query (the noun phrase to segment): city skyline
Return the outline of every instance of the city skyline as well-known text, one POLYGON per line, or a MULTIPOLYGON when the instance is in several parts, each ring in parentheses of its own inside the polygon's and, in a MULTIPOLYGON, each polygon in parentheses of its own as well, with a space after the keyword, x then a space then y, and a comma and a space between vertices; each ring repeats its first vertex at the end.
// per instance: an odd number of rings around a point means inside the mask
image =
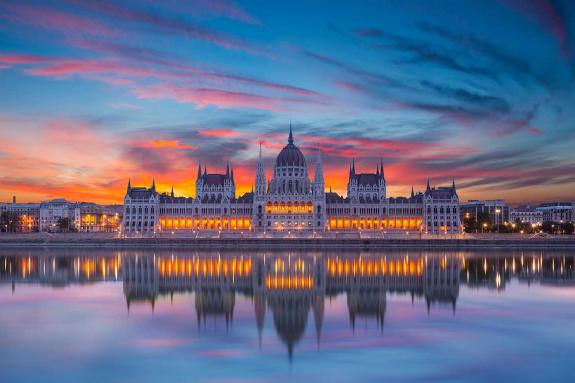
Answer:
POLYGON ((411 190, 424 191, 428 177, 433 185, 450 185, 456 179, 460 200, 503 198, 513 205, 561 200, 572 201, 575 189, 574 117, 575 93, 574 3, 549 1, 527 2, 520 1, 395 3, 327 4, 244 2, 198 0, 184 6, 177 2, 123 1, 112 4, 74 0, 7 2, 0 4, 2 50, 0 54, 0 185, 0 201, 40 201, 55 198, 121 204, 128 179, 135 185, 150 185, 154 178, 159 192, 170 192, 173 185, 176 195, 194 196, 196 173, 199 161, 212 172, 223 173, 228 160, 234 167, 238 196, 255 186, 255 170, 261 141, 267 180, 271 178, 273 160, 284 144, 290 120, 299 146, 311 165, 318 148, 322 150, 325 189, 345 194, 347 169, 353 158, 359 171, 375 172, 375 164, 383 161, 390 196, 408 196, 411 190))

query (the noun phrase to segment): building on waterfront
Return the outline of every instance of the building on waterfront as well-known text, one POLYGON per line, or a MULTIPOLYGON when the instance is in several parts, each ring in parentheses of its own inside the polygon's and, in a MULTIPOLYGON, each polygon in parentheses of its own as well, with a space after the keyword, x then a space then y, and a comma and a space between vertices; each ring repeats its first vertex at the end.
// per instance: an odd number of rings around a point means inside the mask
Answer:
POLYGON ((40 205, 40 218, 39 231, 44 232, 53 232, 78 228, 80 224, 80 210, 78 204, 70 202, 64 199, 54 199, 54 200, 42 202, 40 205), (68 227, 66 228, 61 227, 64 219, 68 227))
POLYGON ((1 227, 0 230, 6 232, 33 232, 38 231, 39 226, 40 204, 38 203, 17 203, 14 196, 12 203, 8 203, 0 205, 0 223, 1 227))
POLYGON ((573 221, 573 204, 570 202, 552 202, 540 204, 536 209, 536 210, 542 213, 542 222, 560 222, 560 223, 573 221))
POLYGON ((476 219, 482 215, 488 215, 491 224, 494 225, 503 224, 510 221, 510 209, 505 200, 499 199, 495 199, 493 200, 469 200, 468 202, 460 204, 460 216, 461 220, 472 217, 476 219))
POLYGON ((543 212, 532 206, 528 205, 525 205, 514 208, 510 208, 510 222, 515 222, 518 220, 523 223, 536 224, 541 224, 543 221, 543 212))
POLYGON ((78 203, 79 213, 80 214, 79 223, 76 229, 81 232, 116 232, 121 228, 122 216, 124 210, 122 205, 101 205, 93 203, 84 203, 78 203))
POLYGON ((225 173, 208 173, 207 166, 199 164, 196 180, 196 197, 175 196, 173 190, 169 193, 157 193, 154 181, 151 187, 132 187, 129 181, 124 201, 124 213, 123 232, 129 234, 205 230, 271 232, 305 232, 342 231, 421 232, 443 234, 460 232, 459 201, 454 181, 449 187, 431 187, 428 180, 425 191, 416 193, 412 190, 410 197, 387 197, 387 184, 382 163, 377 164, 374 172, 359 172, 354 161, 350 164, 346 197, 325 190, 321 153, 317 151, 313 181, 309 176, 307 159, 296 145, 290 125, 287 145, 281 150, 276 159, 271 180, 267 181, 261 148, 257 164, 254 190, 237 197, 233 170, 228 163, 225 173))
POLYGON ((99 205, 94 203, 76 202, 71 202, 64 199, 57 199, 36 203, 16 203, 15 198, 12 203, 0 204, 0 230, 12 232, 58 232, 63 230, 68 231, 95 232, 117 232, 121 226, 123 206, 119 205, 99 205))

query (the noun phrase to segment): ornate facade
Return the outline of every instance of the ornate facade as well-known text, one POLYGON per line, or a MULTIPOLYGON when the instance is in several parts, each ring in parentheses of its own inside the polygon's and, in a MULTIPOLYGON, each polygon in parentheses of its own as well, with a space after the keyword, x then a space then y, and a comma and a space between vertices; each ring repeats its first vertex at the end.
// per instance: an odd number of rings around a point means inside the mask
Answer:
POLYGON ((125 233, 153 233, 165 231, 184 231, 211 230, 225 232, 231 231, 278 232, 316 232, 331 231, 337 232, 360 231, 448 233, 460 233, 459 202, 454 181, 450 187, 431 188, 428 181, 426 191, 417 193, 412 190, 410 197, 388 198, 383 163, 378 164, 374 173, 356 171, 355 160, 350 164, 346 197, 325 190, 321 152, 316 154, 314 179, 310 179, 306 158, 296 145, 290 125, 287 145, 281 150, 276 159, 272 179, 267 182, 261 146, 256 171, 254 190, 237 198, 233 169, 227 164, 225 174, 209 173, 205 166, 198 165, 195 197, 176 197, 173 192, 160 194, 155 189, 155 183, 149 188, 132 188, 130 181, 124 201, 124 222, 123 229, 125 233))

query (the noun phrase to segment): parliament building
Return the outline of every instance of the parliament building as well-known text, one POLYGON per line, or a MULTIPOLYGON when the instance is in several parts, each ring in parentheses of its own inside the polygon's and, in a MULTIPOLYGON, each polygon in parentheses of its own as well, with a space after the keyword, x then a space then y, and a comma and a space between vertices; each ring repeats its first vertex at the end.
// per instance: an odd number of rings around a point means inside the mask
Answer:
POLYGON ((296 145, 290 125, 287 145, 281 150, 276 159, 272 179, 267 182, 261 148, 256 170, 254 190, 237 197, 233 169, 227 163, 225 173, 208 173, 207 167, 198 165, 195 197, 175 196, 173 190, 169 193, 158 193, 153 181, 151 187, 133 187, 129 181, 124 201, 124 210, 122 230, 125 234, 145 234, 165 232, 230 231, 271 233, 324 232, 380 231, 384 233, 402 232, 442 234, 460 233, 459 202, 454 181, 449 187, 431 187, 428 180, 425 191, 416 193, 412 190, 410 197, 388 197, 383 163, 377 164, 375 173, 357 172, 354 161, 350 164, 347 187, 347 197, 325 190, 321 153, 317 151, 313 181, 309 178, 307 158, 296 145))

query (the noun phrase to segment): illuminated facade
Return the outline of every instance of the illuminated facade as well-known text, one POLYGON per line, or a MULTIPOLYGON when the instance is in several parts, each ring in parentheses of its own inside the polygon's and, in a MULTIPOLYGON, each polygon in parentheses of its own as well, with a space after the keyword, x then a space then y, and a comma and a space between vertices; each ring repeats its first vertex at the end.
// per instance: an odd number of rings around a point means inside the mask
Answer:
POLYGON ((378 164, 374 173, 356 172, 355 161, 350 165, 346 198, 333 192, 325 192, 321 152, 317 153, 313 182, 309 177, 307 159, 297 146, 290 126, 287 145, 281 150, 276 159, 271 180, 267 181, 261 147, 257 164, 254 190, 237 198, 233 170, 227 164, 225 174, 209 173, 198 164, 195 197, 177 197, 172 193, 157 194, 154 183, 151 188, 132 188, 129 182, 124 202, 124 222, 123 229, 125 233, 147 233, 210 230, 225 232, 231 231, 276 232, 357 232, 364 231, 383 232, 422 232, 439 234, 460 233, 459 202, 454 182, 450 187, 431 188, 428 181, 425 192, 415 193, 412 188, 411 197, 388 198, 383 163, 378 164))

